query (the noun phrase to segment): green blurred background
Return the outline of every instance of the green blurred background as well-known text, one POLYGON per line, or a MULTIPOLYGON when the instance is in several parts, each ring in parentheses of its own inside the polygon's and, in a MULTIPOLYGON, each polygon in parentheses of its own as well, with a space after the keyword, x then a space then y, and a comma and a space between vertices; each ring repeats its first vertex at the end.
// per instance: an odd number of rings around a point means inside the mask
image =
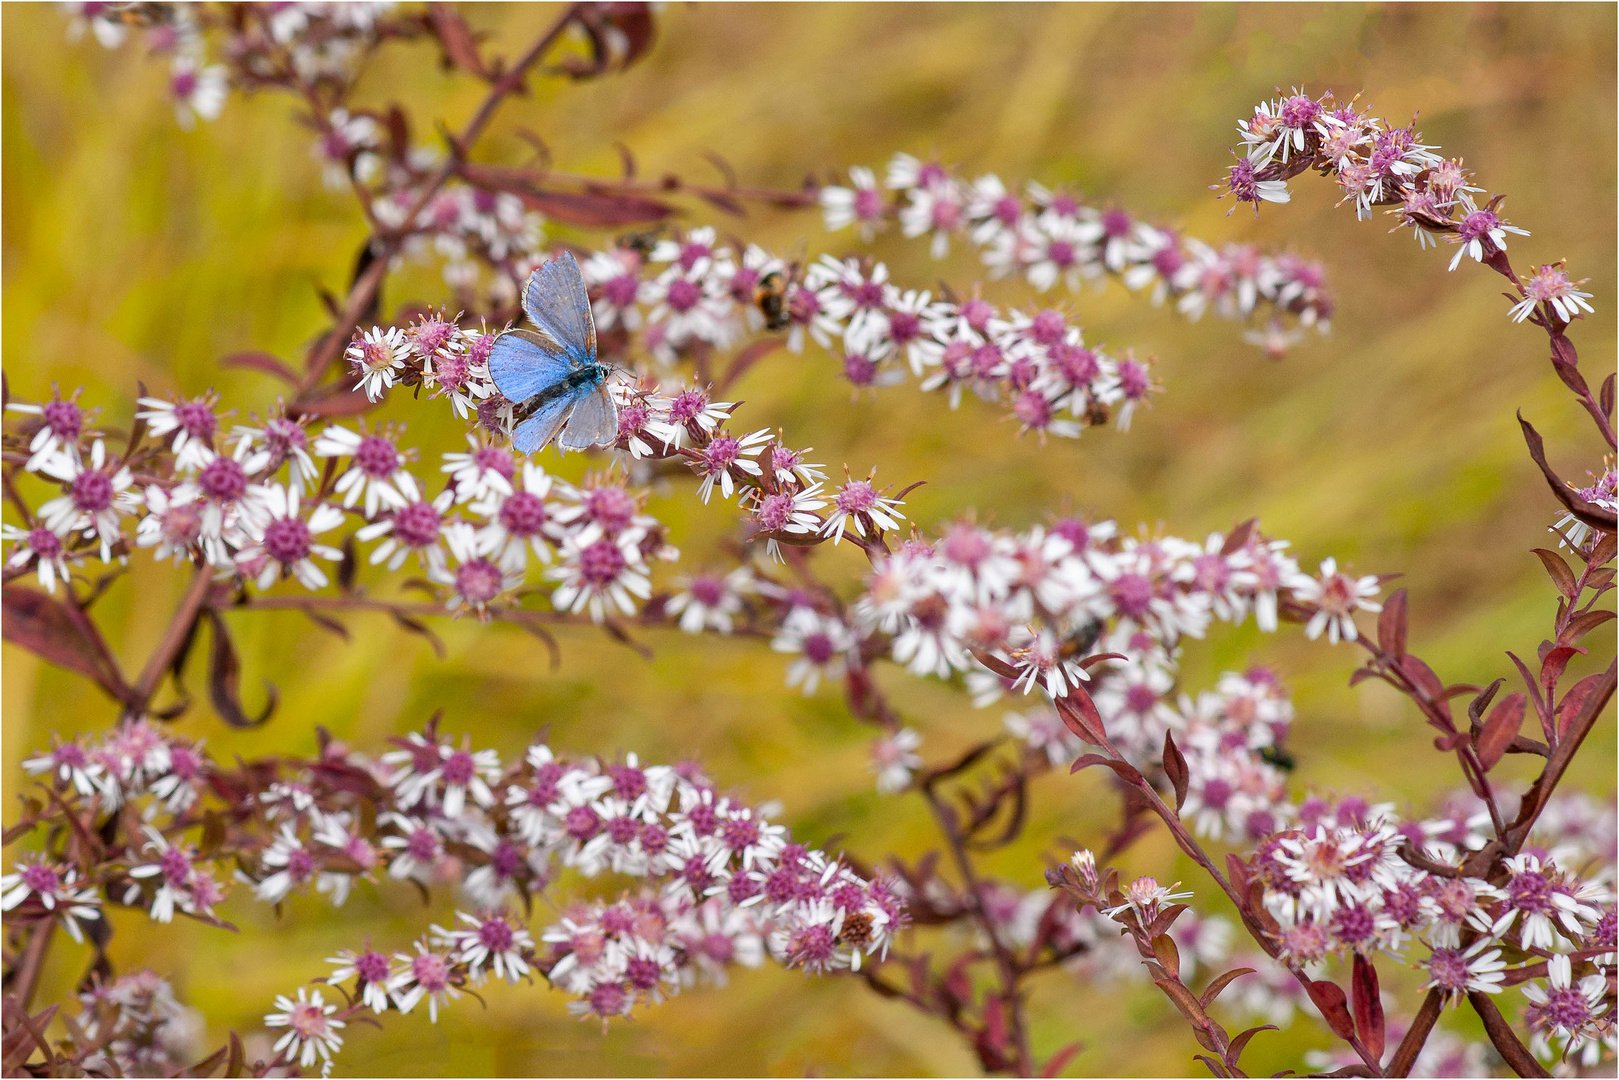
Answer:
MULTIPOLYGON (((1495 277, 1355 219, 1325 181, 1296 180, 1293 204, 1255 219, 1211 198, 1239 118, 1278 86, 1356 92, 1395 119, 1421 109, 1426 140, 1462 156, 1534 236, 1511 240, 1518 265, 1567 257, 1574 276, 1590 276, 1597 312, 1574 333, 1594 385, 1613 364, 1615 323, 1615 8, 1569 6, 673 6, 662 12, 655 51, 627 75, 584 84, 547 82, 502 112, 484 154, 516 160, 518 123, 543 135, 562 168, 613 172, 619 139, 647 170, 705 175, 702 150, 722 152, 746 183, 795 186, 807 172, 883 162, 896 149, 1079 190, 1211 241, 1247 240, 1324 259, 1339 303, 1332 334, 1271 362, 1218 319, 1191 326, 1114 286, 1073 300, 1091 339, 1155 355, 1166 390, 1126 436, 1107 430, 1041 447, 973 401, 956 414, 906 388, 852 404, 828 357, 776 354, 740 386, 752 422, 778 424, 830 466, 878 467, 882 481, 928 480, 907 507, 924 529, 960 512, 1019 528, 1064 507, 1197 537, 1255 513, 1309 565, 1332 553, 1360 572, 1406 572, 1414 647, 1448 679, 1483 683, 1508 671, 1503 649, 1531 653, 1552 616, 1553 595, 1528 548, 1545 544, 1554 506, 1521 445, 1513 409, 1533 418, 1565 476, 1601 468, 1591 427, 1549 370, 1539 330, 1510 326, 1495 277)), ((242 413, 271 405, 277 387, 259 374, 218 369, 218 356, 250 347, 296 357, 323 323, 316 287, 339 290, 363 231, 348 195, 327 193, 287 98, 232 98, 221 121, 180 132, 164 93, 165 71, 133 45, 70 44, 54 6, 4 6, 4 363, 14 396, 82 385, 110 424, 126 423, 137 391, 221 391, 242 413)), ((722 785, 785 804, 784 818, 810 843, 835 838, 861 856, 925 850, 931 833, 916 800, 878 799, 865 763, 867 736, 832 693, 805 700, 783 687, 784 661, 752 644, 658 634, 650 663, 591 632, 566 633, 558 671, 532 637, 466 622, 442 626, 448 660, 384 620, 360 621, 347 647, 291 614, 233 618, 252 706, 266 677, 282 690, 281 713, 262 733, 232 734, 203 706, 177 725, 217 754, 312 751, 316 723, 370 748, 445 708, 445 726, 512 755, 544 724, 565 750, 701 760, 722 785)), ((422 1016, 390 1019, 386 1033, 352 1027, 341 1072, 416 1074, 946 1074, 975 1072, 971 1053, 936 1025, 849 982, 768 970, 739 973, 728 990, 697 989, 604 1034, 568 1018, 563 997, 540 988, 494 989, 485 1009, 465 1000, 436 1028, 422 1016)), ((227 906, 242 935, 126 920, 113 945, 119 965, 151 964, 206 1013, 212 1034, 256 1027, 271 998, 326 970, 320 958, 367 938, 395 947, 449 910, 402 889, 362 889, 335 917, 316 899, 295 898, 279 921, 242 896, 227 906)), ((1273 637, 1225 630, 1187 648, 1186 687, 1257 660, 1278 664, 1297 695, 1298 788, 1367 793, 1411 807, 1458 780, 1407 706, 1377 685, 1345 688, 1356 652, 1306 642, 1295 627, 1273 637)), ((1032 1006, 1038 1051, 1083 1039, 1069 1074, 1146 1074, 1190 1071, 1196 1044, 1145 980, 1122 991, 1056 974, 1039 983, 1032 1006)), ((15 791, 21 758, 54 732, 106 727, 115 711, 88 686, 8 645, 4 651, 4 781, 15 791)), ((446 77, 427 46, 392 46, 361 81, 359 103, 405 102, 425 134, 437 117, 458 126, 482 97, 470 80, 446 77)), ((990 863, 1026 888, 1039 885, 1039 852, 1103 826, 1116 811, 1099 778, 1043 780, 1025 842, 990 863)), ((170 614, 182 579, 141 566, 142 589, 119 585, 99 609, 125 665, 137 669, 170 614)), ((1001 723, 938 685, 887 678, 937 760, 1001 723)), ((726 506, 700 507, 682 488, 654 499, 691 567, 701 566, 731 519, 726 506)), ((776 249, 844 250, 812 214, 762 214, 729 228, 776 249)), ((933 265, 919 243, 878 242, 900 282, 968 284, 978 276, 967 254, 933 265)), ((555 15, 547 6, 470 7, 467 18, 509 56, 555 15)), ((1331 1039, 1304 1022, 1252 1044, 1249 1069, 1297 1068, 1300 1051, 1331 1039)), ((1611 722, 1594 735, 1570 785, 1610 796, 1615 743, 1611 722)), ((1128 868, 1203 886, 1157 834, 1132 851, 1128 868)), ((406 411, 415 443, 437 453, 460 439, 426 410, 406 411)), ((396 276, 387 302, 442 298, 434 270, 396 276)), ((853 581, 858 554, 844 546, 824 561, 853 581)), ((1004 284, 989 294, 1011 302, 1027 294, 1004 284)))

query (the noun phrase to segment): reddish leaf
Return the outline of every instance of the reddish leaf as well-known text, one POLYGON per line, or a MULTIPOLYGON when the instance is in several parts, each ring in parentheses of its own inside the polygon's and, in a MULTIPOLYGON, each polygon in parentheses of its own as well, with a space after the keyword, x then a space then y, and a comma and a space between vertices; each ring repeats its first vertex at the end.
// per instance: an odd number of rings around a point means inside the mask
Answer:
POLYGON ((1497 764, 1518 733, 1526 711, 1527 697, 1521 693, 1512 693, 1496 704, 1475 737, 1475 750, 1484 770, 1489 771, 1497 764))
POLYGON ((1083 1048, 1083 1044, 1076 1041, 1068 1044, 1057 1051, 1045 1064, 1040 1070, 1039 1076, 1045 1078, 1052 1078, 1057 1077, 1072 1058, 1083 1048))
POLYGON ((222 366, 251 368, 273 376, 291 385, 298 384, 298 377, 290 367, 278 358, 269 353, 257 351, 244 351, 230 354, 219 360, 222 366))
POLYGON ((1165 771, 1172 784, 1175 794, 1175 807, 1178 813, 1184 803, 1188 792, 1189 782, 1189 771, 1185 760, 1175 743, 1171 733, 1166 731, 1164 739, 1163 754, 1163 762, 1165 771))
POLYGON ((1569 662, 1574 656, 1584 654, 1587 650, 1577 646, 1557 646, 1547 651, 1542 659, 1541 684, 1548 694, 1548 700, 1552 689, 1561 677, 1569 662))
POLYGON ((1612 419, 1615 407, 1615 374, 1611 373, 1604 379, 1599 392, 1599 404, 1604 414, 1612 419))
POLYGON ((1568 725, 1572 719, 1580 714, 1591 694, 1600 686, 1606 676, 1602 673, 1596 673, 1579 680, 1563 697, 1557 707, 1557 733, 1559 738, 1566 734, 1568 725))
POLYGON ((109 659, 79 624, 77 617, 67 606, 36 590, 7 585, 0 592, 0 604, 3 608, 0 631, 5 639, 37 655, 46 661, 89 678, 116 700, 123 701, 129 695, 121 676, 109 659))
POLYGON ((1107 767, 1128 782, 1133 783, 1141 779, 1140 773, 1127 762, 1113 760, 1097 754, 1088 754, 1081 757, 1073 763, 1070 770, 1071 774, 1076 773, 1088 767, 1099 765, 1107 767))
POLYGON ((577 24, 585 31, 592 49, 589 61, 573 56, 563 58, 560 66, 576 78, 587 78, 626 68, 638 61, 652 46, 655 35, 655 24, 648 4, 627 2, 581 3, 576 9, 577 24))
POLYGON ((404 614, 397 610, 391 610, 391 614, 397 624, 407 631, 423 637, 429 642, 437 658, 441 660, 446 657, 446 649, 441 639, 424 622, 404 614))
POLYGON ((489 78, 489 73, 479 53, 472 32, 460 15, 454 8, 442 3, 434 3, 429 6, 428 13, 431 27, 438 38, 449 61, 480 78, 489 78))
POLYGON ((1407 634, 1408 602, 1406 590, 1402 588, 1394 592, 1384 603, 1378 619, 1379 644, 1382 651, 1397 658, 1405 654, 1407 634))
POLYGON ((287 407, 288 416, 292 418, 328 418, 359 415, 376 407, 377 403, 371 401, 364 392, 354 388, 346 379, 327 385, 289 403, 287 407))
POLYGON ((1235 527, 1226 537, 1222 545, 1220 555, 1225 556, 1230 556, 1246 547, 1253 535, 1257 524, 1257 518, 1250 518, 1235 527))
POLYGON ((524 201, 526 205, 562 222, 583 227, 609 227, 658 222, 672 214, 673 208, 664 203, 636 196, 599 194, 590 192, 569 193, 528 188, 509 189, 524 201))
POLYGON ((746 217, 746 210, 735 198, 722 192, 706 190, 698 190, 697 193, 699 197, 723 212, 738 217, 746 217))
POLYGON ((1269 1030, 1281 1030, 1275 1025, 1267 1024, 1261 1026, 1253 1027, 1245 1030, 1231 1040, 1226 1057, 1227 1063, 1232 1066, 1236 1066, 1249 1041, 1257 1034, 1269 1030))
POLYGON ((729 386, 761 359, 782 345, 784 339, 778 335, 758 339, 738 351, 728 368, 720 385, 729 386))
POLYGON ((1309 996, 1335 1034, 1347 1040, 1356 1034, 1355 1024, 1347 1005, 1347 1000, 1343 990, 1334 983, 1326 980, 1311 980, 1307 986, 1309 996))
POLYGON ((1158 962, 1171 977, 1178 979, 1180 971, 1180 960, 1178 948, 1170 935, 1164 933, 1158 935, 1152 939, 1151 944, 1154 955, 1158 962))
POLYGON ((210 622, 212 634, 209 668, 210 698, 220 717, 233 727, 246 729, 260 726, 268 720, 278 704, 278 693, 275 687, 267 682, 268 698, 263 712, 256 717, 250 717, 241 706, 239 685, 240 664, 224 619, 216 610, 208 609, 205 613, 210 622))
POLYGON ((1239 895, 1243 895, 1247 891, 1248 879, 1248 866, 1237 853, 1227 853, 1226 862, 1229 879, 1234 891, 1239 895))
POLYGON ((1602 609, 1594 609, 1586 612, 1570 620, 1556 640, 1559 645, 1573 645, 1589 632, 1609 620, 1615 618, 1615 612, 1602 609))
POLYGON ((1096 745, 1106 746, 1105 728, 1095 706, 1087 691, 1081 686, 1075 685, 1065 697, 1054 699, 1060 716, 1068 727, 1081 738, 1096 745))
POLYGON ((1534 548, 1532 552, 1538 556, 1557 589, 1564 596, 1571 599, 1578 594, 1579 590, 1575 577, 1566 563, 1556 552, 1542 548, 1534 548))
POLYGON ((1246 974, 1252 973, 1257 969, 1244 967, 1232 969, 1223 973, 1210 982, 1199 999, 1205 1008, 1211 1006, 1225 988, 1237 979, 1246 974))
POLYGON ((1363 956, 1357 953, 1354 959, 1352 985, 1354 996, 1354 1013, 1355 1025, 1361 1040, 1374 1060, 1382 1060, 1385 1040, 1385 1021, 1380 996, 1378 975, 1375 966, 1363 956))
POLYGON ((1540 469, 1554 495, 1574 517, 1589 526, 1610 533, 1619 532, 1619 524, 1615 512, 1585 499, 1558 477, 1546 461, 1543 440, 1536 430, 1519 413, 1518 418, 1532 458, 1540 469))
POLYGON ((1207 1016, 1197 999, 1188 988, 1173 979, 1159 978, 1153 981, 1160 987, 1187 1019, 1193 1023, 1195 1029, 1201 1030, 1207 1021, 1207 1016))

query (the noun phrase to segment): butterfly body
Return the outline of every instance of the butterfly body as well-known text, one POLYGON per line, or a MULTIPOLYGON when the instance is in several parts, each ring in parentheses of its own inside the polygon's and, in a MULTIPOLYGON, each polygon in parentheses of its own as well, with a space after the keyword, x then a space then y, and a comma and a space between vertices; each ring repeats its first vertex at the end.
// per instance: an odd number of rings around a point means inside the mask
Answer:
POLYGON ((489 367, 492 379, 503 396, 514 404, 513 446, 523 453, 533 453, 554 439, 561 450, 576 450, 611 444, 617 438, 617 410, 607 390, 606 379, 610 369, 596 360, 596 332, 582 276, 572 253, 566 253, 536 269, 525 287, 522 306, 537 330, 515 329, 501 335, 490 354, 489 367))

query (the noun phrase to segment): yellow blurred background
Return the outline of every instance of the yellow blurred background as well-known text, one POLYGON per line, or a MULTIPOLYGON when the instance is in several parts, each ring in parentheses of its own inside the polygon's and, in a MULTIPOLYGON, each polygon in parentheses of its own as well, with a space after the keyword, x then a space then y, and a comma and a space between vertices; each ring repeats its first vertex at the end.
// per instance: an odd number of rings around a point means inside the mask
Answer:
MULTIPOLYGON (((1073 299, 1091 340, 1155 355, 1165 390, 1124 436, 1108 429, 1041 447, 974 401, 954 413, 908 386, 853 403, 827 356, 775 354, 740 385, 750 421, 780 425, 818 460, 902 484, 926 478, 906 509, 925 530, 960 512, 1019 528, 1064 507, 1197 537, 1255 514, 1308 565, 1333 554, 1359 572, 1405 572, 1415 649, 1449 680, 1483 683, 1510 670, 1502 651, 1534 652, 1555 600, 1530 547, 1546 545, 1555 509, 1518 436, 1514 408, 1534 420, 1564 476, 1601 469, 1591 425, 1551 373, 1539 330, 1508 324, 1496 277, 1354 218, 1328 182, 1299 178, 1291 206, 1233 214, 1206 189, 1222 175, 1237 120, 1278 87, 1357 92, 1394 119, 1420 109, 1426 140, 1462 156, 1531 236, 1510 241, 1518 266, 1568 257, 1572 276, 1589 277, 1597 312, 1573 333, 1594 386, 1615 358, 1615 8, 1610 5, 1292 6, 673 5, 661 12, 656 49, 627 75, 583 84, 549 80, 503 110, 482 153, 516 160, 518 123, 543 135, 561 168, 613 173, 621 140, 649 171, 708 176, 703 150, 723 153, 746 184, 796 186, 807 172, 883 163, 896 149, 1083 192, 1213 242, 1247 240, 1323 259, 1339 303, 1332 333, 1271 362, 1218 319, 1190 325, 1113 285, 1073 299)), ((3 360, 13 395, 33 399, 82 384, 107 423, 127 423, 139 382, 156 392, 218 390, 242 413, 271 405, 277 387, 263 375, 215 366, 226 352, 256 348, 295 358, 324 323, 316 287, 340 291, 363 229, 349 195, 327 193, 289 99, 233 95, 221 121, 181 132, 165 97, 165 70, 133 45, 70 44, 54 5, 3 8, 3 360)), ((466 622, 440 625, 449 658, 383 620, 354 620, 348 646, 289 613, 233 617, 250 708, 269 678, 282 691, 281 711, 262 732, 232 733, 203 705, 176 726, 217 755, 313 751, 316 723, 369 748, 445 709, 444 726, 512 757, 542 725, 565 751, 699 759, 722 786, 785 804, 784 818, 806 842, 839 844, 865 858, 926 850, 932 834, 916 799, 878 799, 866 763, 867 736, 831 692, 806 700, 783 686, 784 660, 754 644, 654 633, 651 662, 593 632, 565 632, 559 670, 528 635, 466 622)), ((460 1002, 436 1028, 422 1015, 389 1019, 386 1032, 351 1027, 338 1071, 350 1074, 955 1074, 976 1072, 972 1053, 936 1024, 847 981, 765 969, 678 998, 608 1032, 571 1020, 562 995, 526 986, 460 1002)), ((123 919, 112 950, 119 966, 152 965, 206 1014, 212 1037, 257 1027, 272 998, 327 970, 321 958, 366 939, 396 947, 450 911, 403 889, 363 889, 335 916, 316 898, 294 898, 279 920, 243 895, 226 905, 243 934, 123 919)), ((1297 696, 1297 788, 1366 793, 1416 811, 1460 781, 1409 707, 1381 686, 1345 687, 1357 652, 1248 628, 1187 647, 1186 689, 1258 660, 1278 665, 1297 696)), ((1058 972, 1038 981, 1031 1011, 1039 1054, 1082 1039, 1068 1075, 1187 1073, 1197 1048, 1177 1015, 1147 982, 1089 986, 1058 972)), ((4 647, 4 781, 17 790, 20 759, 55 732, 107 727, 115 710, 84 682, 4 647)), ((993 871, 1032 889, 1057 838, 1093 836, 1116 812, 1101 779, 1043 779, 1024 842, 988 861, 993 871)), ((400 45, 363 76, 358 103, 404 102, 425 138, 436 118, 458 127, 482 98, 472 80, 445 76, 429 46, 400 45)), ((139 591, 122 582, 98 609, 125 666, 137 668, 169 617, 182 579, 142 564, 139 591)), ((958 693, 886 673, 934 761, 999 726, 1002 708, 976 713, 958 693)), ((726 506, 701 507, 683 487, 655 498, 690 568, 701 567, 731 520, 726 506)), ((777 250, 845 251, 812 214, 756 212, 747 223, 717 223, 777 250)), ((920 244, 887 237, 875 246, 901 282, 970 284, 978 275, 969 254, 933 265, 920 244)), ((469 6, 468 20, 509 56, 555 16, 554 6, 469 6)), ((1291 1067, 1330 1036, 1304 1022, 1254 1041, 1244 1064, 1256 1073, 1291 1067)), ((1613 793, 1614 725, 1601 725, 1568 784, 1607 798, 1613 793)), ((1134 848, 1125 866, 1209 892, 1159 832, 1134 848)), ((429 457, 460 442, 446 418, 398 408, 429 457)), ((441 300, 436 272, 412 269, 389 283, 387 303, 441 300)), ((65 948, 44 1001, 67 991, 81 960, 65 948)), ((852 582, 859 556, 845 545, 822 558, 852 582)), ((1027 291, 1002 283, 989 294, 1013 302, 1027 291)), ((1501 775, 1527 780, 1518 759, 1501 775)))

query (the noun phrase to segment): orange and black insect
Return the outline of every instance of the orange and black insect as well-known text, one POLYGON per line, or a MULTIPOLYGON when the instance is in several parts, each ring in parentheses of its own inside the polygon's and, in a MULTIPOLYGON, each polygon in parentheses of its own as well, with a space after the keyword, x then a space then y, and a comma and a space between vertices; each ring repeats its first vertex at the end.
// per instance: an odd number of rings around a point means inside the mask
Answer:
POLYGON ((779 331, 787 328, 791 322, 787 299, 787 277, 782 271, 771 271, 760 279, 754 289, 754 302, 764 318, 766 328, 772 331, 779 331))

